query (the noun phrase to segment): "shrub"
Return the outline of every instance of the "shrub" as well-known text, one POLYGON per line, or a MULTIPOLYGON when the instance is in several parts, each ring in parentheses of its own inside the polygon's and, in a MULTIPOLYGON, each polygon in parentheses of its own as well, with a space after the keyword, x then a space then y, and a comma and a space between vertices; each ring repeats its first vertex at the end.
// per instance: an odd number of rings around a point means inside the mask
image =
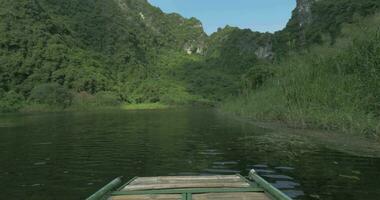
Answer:
POLYGON ((81 91, 83 92, 75 93, 75 95, 73 97, 72 105, 76 107, 90 107, 90 106, 95 104, 95 97, 91 94, 87 92, 81 91))
POLYGON ((0 91, 0 112, 14 112, 19 110, 22 106, 24 98, 23 96, 13 91, 6 92, 2 91, 1 93, 0 91))
POLYGON ((273 70, 272 70, 270 65, 269 64, 267 65, 258 65, 249 69, 247 73, 243 75, 242 79, 243 89, 244 90, 251 90, 260 88, 264 83, 267 80, 273 76, 274 74, 273 70))
POLYGON ((64 108, 70 105, 72 101, 72 95, 69 90, 60 85, 56 83, 49 83, 45 84, 42 84, 35 87, 31 92, 29 99, 32 103, 46 104, 48 105, 61 106, 64 108))
POLYGON ((103 91, 95 94, 95 95, 85 92, 76 93, 74 96, 72 105, 77 108, 82 109, 90 108, 95 107, 108 107, 117 106, 121 104, 121 101, 119 97, 116 93, 107 91, 103 91))
POLYGON ((121 104, 121 102, 119 96, 115 93, 107 91, 103 91, 95 94, 95 102, 96 106, 117 106, 121 104))

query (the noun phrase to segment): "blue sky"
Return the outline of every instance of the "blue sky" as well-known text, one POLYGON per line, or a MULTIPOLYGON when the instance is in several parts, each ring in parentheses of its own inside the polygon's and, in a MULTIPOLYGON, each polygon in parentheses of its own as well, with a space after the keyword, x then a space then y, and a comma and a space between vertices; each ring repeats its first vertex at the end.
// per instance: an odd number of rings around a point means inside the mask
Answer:
POLYGON ((161 8, 166 13, 176 12, 188 18, 191 17, 195 17, 202 21, 205 31, 209 34, 216 31, 218 27, 223 27, 227 25, 236 26, 242 28, 249 28, 255 31, 266 32, 273 32, 281 29, 285 26, 291 15, 291 11, 296 7, 296 0, 149 0, 150 3, 161 8))

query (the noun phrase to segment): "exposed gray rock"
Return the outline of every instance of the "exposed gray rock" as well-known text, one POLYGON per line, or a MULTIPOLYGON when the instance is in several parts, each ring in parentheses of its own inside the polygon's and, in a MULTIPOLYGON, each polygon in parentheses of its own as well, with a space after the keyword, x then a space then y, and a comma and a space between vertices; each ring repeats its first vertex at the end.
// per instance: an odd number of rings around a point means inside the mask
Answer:
POLYGON ((306 25, 311 23, 312 21, 312 9, 311 11, 312 4, 317 0, 297 0, 297 5, 296 9, 298 13, 299 26, 302 27, 303 27, 306 25))
POLYGON ((272 59, 274 55, 273 51, 272 50, 272 44, 268 44, 265 46, 259 46, 255 52, 256 56, 261 59, 272 59))

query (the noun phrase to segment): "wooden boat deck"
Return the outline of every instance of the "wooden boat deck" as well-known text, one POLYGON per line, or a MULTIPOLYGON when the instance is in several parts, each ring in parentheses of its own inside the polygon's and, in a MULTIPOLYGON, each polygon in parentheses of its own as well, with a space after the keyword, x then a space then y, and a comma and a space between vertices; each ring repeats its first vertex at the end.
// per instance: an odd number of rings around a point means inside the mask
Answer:
MULTIPOLYGON (((220 194, 220 193, 198 194, 192 195, 192 200, 270 200, 265 194, 261 193, 255 193, 251 192, 253 193, 226 193, 220 194)), ((148 195, 139 195, 119 196, 109 198, 112 200, 183 200, 183 199, 182 195, 176 194, 150 195, 146 194, 148 195)))
POLYGON ((269 196, 260 188, 243 177, 238 175, 220 175, 218 176, 176 176, 136 178, 127 184, 121 187, 118 192, 114 192, 112 196, 107 199, 110 200, 270 200, 269 196))

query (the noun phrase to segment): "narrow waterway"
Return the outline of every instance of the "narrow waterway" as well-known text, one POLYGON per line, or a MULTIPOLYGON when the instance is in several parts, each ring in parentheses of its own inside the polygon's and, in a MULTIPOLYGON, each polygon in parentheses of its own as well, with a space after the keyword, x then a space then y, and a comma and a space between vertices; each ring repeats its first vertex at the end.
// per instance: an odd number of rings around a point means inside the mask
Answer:
POLYGON ((46 199, 71 200, 83 199, 117 176, 131 177, 138 176, 219 174, 230 174, 241 173, 245 176, 251 168, 255 168, 261 175, 277 187, 296 199, 351 200, 378 200, 380 195, 380 159, 355 156, 331 150, 295 136, 277 135, 268 130, 220 116, 212 110, 192 109, 174 109, 170 110, 142 111, 110 111, 87 113, 70 113, 14 115, 0 115, 0 191, 4 199, 12 200, 29 199, 42 200, 46 199))

